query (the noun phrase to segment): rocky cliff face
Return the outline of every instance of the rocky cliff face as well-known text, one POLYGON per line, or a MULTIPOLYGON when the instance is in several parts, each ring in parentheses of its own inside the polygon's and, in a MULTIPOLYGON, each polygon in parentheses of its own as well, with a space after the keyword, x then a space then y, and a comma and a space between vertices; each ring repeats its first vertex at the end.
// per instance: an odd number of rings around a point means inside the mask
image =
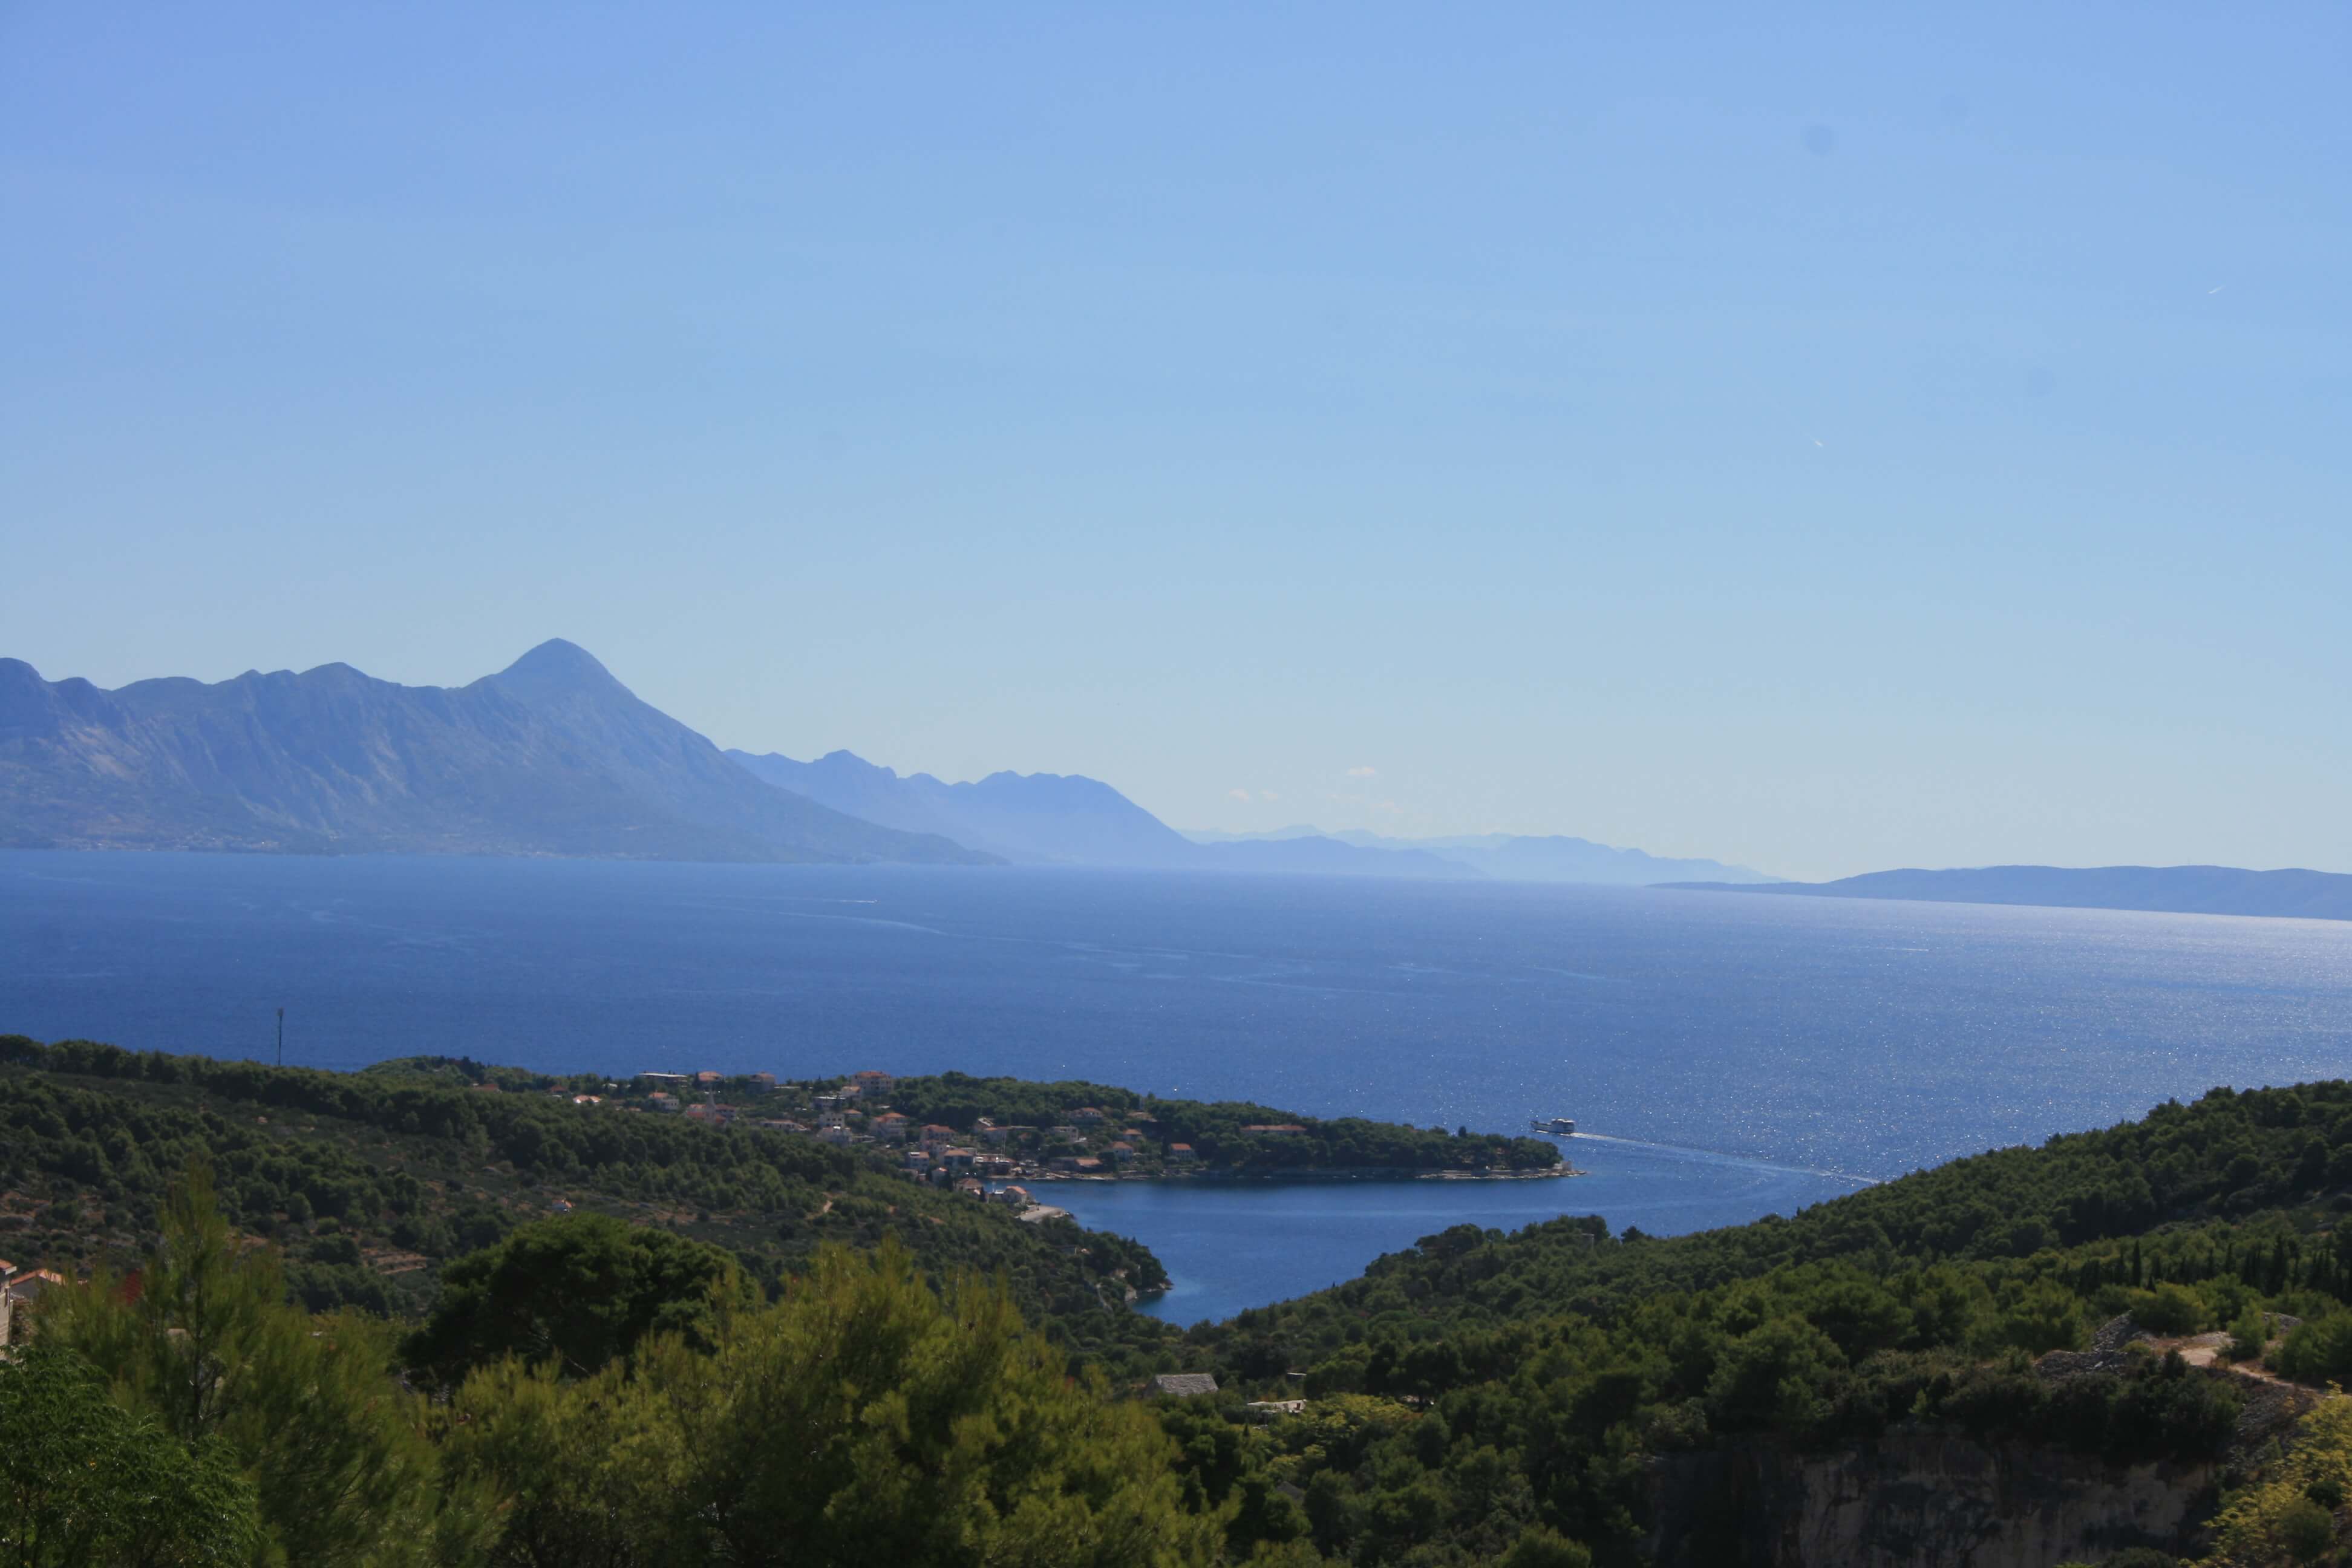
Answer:
POLYGON ((1697 1453, 1663 1456, 1653 1464, 1654 1557, 1662 1568, 2046 1568, 2073 1560, 2094 1561, 2134 1545, 2186 1552, 2193 1531, 2212 1511, 2218 1467, 2210 1465, 2107 1466, 2091 1458, 2021 1444, 1985 1447, 1949 1433, 1897 1429, 1865 1450, 1805 1457, 1762 1440, 1697 1453))

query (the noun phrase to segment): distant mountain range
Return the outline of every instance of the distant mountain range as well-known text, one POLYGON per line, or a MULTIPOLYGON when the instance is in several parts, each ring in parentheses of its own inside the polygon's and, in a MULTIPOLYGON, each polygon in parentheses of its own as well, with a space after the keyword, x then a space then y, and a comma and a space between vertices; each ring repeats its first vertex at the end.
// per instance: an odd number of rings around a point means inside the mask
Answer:
POLYGON ((1755 879, 1757 873, 1707 860, 1665 860, 1573 838, 1478 837, 1412 841, 1302 829, 1237 838, 1179 834, 1108 784, 1082 776, 996 773, 972 784, 900 774, 839 750, 807 763, 773 753, 729 752, 638 699, 583 649, 559 638, 538 646, 505 670, 460 688, 404 688, 340 664, 204 683, 187 679, 146 679, 109 692, 79 679, 49 682, 25 662, 0 658, 0 847, 316 853, 405 852, 703 860, 1033 864, 1452 879, 1490 878, 1626 884, 1755 879))
POLYGON ((1984 903, 2352 921, 2352 876, 2300 869, 2261 871, 2212 866, 2067 868, 2007 866, 1968 869, 1899 869, 1866 874, 1823 883, 1734 884, 1721 880, 1670 884, 1688 889, 1801 896, 1984 903))
POLYGON ((1275 840, 1203 844, 1171 829, 1109 785, 1084 776, 995 773, 976 783, 947 784, 926 773, 904 776, 841 750, 804 763, 781 755, 731 751, 726 754, 754 775, 842 812, 908 831, 937 834, 1018 863, 1265 873, 1458 878, 1479 875, 1468 867, 1417 852, 1394 852, 1308 834, 1275 840))
POLYGON ((46 682, 29 664, 0 658, 0 845, 14 847, 199 849, 324 853, 418 852, 714 860, 985 862, 992 858, 945 839, 862 821, 752 778, 704 738, 635 698, 585 651, 561 640, 541 644, 506 670, 459 689, 399 687, 337 663, 304 672, 250 673, 216 684, 165 678, 105 691, 82 679, 46 682))
POLYGON ((947 784, 926 773, 904 776, 841 750, 804 763, 778 754, 730 751, 724 754, 755 777, 846 814, 907 832, 932 834, 1018 862, 1175 868, 1194 863, 1196 847, 1108 784, 1082 776, 999 772, 974 783, 947 784))
POLYGON ((402 687, 340 664, 204 683, 181 678, 143 680, 109 692, 79 679, 47 682, 28 663, 0 658, 0 847, 441 853, 734 861, 999 863, 1456 879, 1489 879, 1715 889, 1795 896, 1911 900, 2352 920, 2352 875, 2200 866, 1888 870, 1825 883, 1788 883, 1708 859, 1670 859, 1567 837, 1480 836, 1412 840, 1299 826, 1260 835, 1179 834, 1108 784, 1084 777, 1000 772, 971 784, 900 774, 840 750, 806 763, 772 753, 729 752, 636 698, 581 647, 557 639, 538 646, 505 670, 457 689, 402 687))

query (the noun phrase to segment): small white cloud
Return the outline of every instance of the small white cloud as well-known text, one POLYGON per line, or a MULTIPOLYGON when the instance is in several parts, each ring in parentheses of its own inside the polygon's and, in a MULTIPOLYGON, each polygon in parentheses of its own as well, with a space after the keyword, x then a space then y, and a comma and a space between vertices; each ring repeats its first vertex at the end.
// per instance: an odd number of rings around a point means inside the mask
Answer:
POLYGON ((1249 790, 1236 787, 1227 792, 1229 797, 1245 803, 1249 802, 1252 798, 1249 790))
POLYGON ((1378 812, 1392 815, 1401 814, 1402 808, 1393 800, 1379 802, 1370 808, 1378 812))
POLYGON ((1279 801, 1281 797, 1277 792, 1267 790, 1263 790, 1259 792, 1261 800, 1270 803, 1279 801))
POLYGON ((2207 290, 2208 296, 2216 295, 2221 292, 2228 286, 2224 285, 2219 285, 2207 290))
POLYGON ((1353 778, 1370 778, 1377 775, 1378 770, 1370 765, 1360 765, 1347 770, 1347 776, 1353 778))

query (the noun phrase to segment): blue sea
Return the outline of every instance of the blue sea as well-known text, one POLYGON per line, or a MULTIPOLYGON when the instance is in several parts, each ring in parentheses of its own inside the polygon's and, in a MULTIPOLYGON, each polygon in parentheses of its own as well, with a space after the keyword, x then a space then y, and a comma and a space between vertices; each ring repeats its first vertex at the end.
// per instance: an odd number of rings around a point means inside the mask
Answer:
POLYGON ((2112 1122, 2207 1089, 2352 1075, 2352 923, 1537 886, 1026 869, 758 867, 422 858, 318 858, 0 852, 0 1031, 268 1059, 282 1005, 289 1061, 347 1068, 391 1056, 434 1051, 561 1070, 965 1071, 1094 1080, 1189 1097, 1249 1099, 1291 1110, 1517 1131, 1534 1115, 1572 1115, 1585 1132, 1565 1145, 1583 1177, 1546 1182, 1257 1187, 1057 1184, 1054 1201, 1153 1246, 1178 1280, 1160 1310, 1189 1322, 1328 1284, 1449 1223, 1509 1226, 1570 1212, 1663 1234, 1741 1222, 1961 1154, 2112 1122))

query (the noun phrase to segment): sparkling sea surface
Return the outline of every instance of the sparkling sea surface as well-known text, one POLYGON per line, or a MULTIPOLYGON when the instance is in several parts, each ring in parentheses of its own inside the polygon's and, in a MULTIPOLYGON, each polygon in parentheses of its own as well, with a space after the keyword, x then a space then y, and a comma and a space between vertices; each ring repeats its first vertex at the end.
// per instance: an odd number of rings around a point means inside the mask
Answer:
POLYGON ((1517 1131, 1533 1115, 1572 1115, 1585 1132, 1566 1146, 1585 1176, 1559 1181, 1270 1186, 1056 1184, 1052 1201, 1154 1247, 1178 1281, 1160 1310, 1191 1321, 1349 1278, 1374 1257, 1462 1220, 1507 1228, 1568 1211, 1664 1234, 1748 1220, 1953 1156, 2116 1121, 2204 1089, 2352 1075, 2352 923, 1537 886, 1001 868, 809 868, 381 857, 337 858, 0 851, 0 1032, 267 1058, 278 1005, 288 1008, 288 1060, 345 1068, 394 1055, 437 1051, 558 1070, 763 1069, 796 1076, 867 1067, 1078 1078, 1171 1094, 1255 1100, 1285 1110, 1517 1131))

